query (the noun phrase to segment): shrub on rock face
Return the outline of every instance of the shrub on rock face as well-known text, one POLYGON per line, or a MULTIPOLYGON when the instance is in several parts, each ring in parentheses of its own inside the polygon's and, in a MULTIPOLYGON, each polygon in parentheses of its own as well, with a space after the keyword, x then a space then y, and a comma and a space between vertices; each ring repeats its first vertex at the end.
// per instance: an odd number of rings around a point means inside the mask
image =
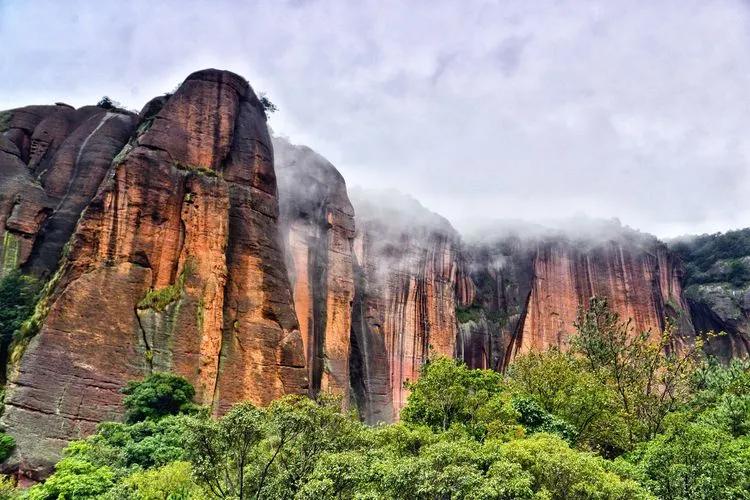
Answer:
POLYGON ((15 441, 13 437, 4 433, 0 433, 0 462, 5 461, 11 454, 15 445, 15 441))
POLYGON ((122 391, 126 396, 123 401, 126 411, 126 420, 130 423, 140 422, 149 419, 158 419, 165 416, 192 412, 198 407, 191 401, 195 395, 195 391, 191 384, 183 378, 172 374, 164 373, 154 373, 144 380, 130 382, 122 391))

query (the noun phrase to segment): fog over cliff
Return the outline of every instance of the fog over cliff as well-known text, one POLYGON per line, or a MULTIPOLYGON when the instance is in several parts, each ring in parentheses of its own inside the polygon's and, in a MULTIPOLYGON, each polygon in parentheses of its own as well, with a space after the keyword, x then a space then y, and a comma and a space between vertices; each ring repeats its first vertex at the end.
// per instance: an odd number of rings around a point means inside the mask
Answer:
POLYGON ((466 232, 495 219, 545 220, 554 217, 620 218, 623 224, 664 237, 745 227, 750 219, 748 160, 750 156, 750 116, 746 108, 750 71, 747 48, 750 37, 750 5, 739 0, 708 2, 696 0, 581 2, 380 2, 295 1, 275 2, 88 2, 0 2, 0 42, 10 48, 0 60, 0 109, 33 103, 64 101, 76 106, 94 102, 105 94, 136 110, 152 96, 174 89, 184 76, 199 67, 227 68, 250 79, 257 90, 265 91, 281 109, 270 118, 276 131, 323 154, 341 171, 349 185, 407 192, 466 232))

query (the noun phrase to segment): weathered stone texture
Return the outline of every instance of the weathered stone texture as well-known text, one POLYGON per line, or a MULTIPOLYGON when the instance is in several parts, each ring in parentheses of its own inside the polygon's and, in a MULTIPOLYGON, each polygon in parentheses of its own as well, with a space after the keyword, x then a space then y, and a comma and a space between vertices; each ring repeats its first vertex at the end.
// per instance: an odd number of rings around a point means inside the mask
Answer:
POLYGON ((348 197, 344 178, 328 161, 308 148, 291 144, 283 138, 274 138, 274 145, 279 183, 282 226, 287 248, 288 270, 293 287, 294 302, 305 348, 311 395, 322 391, 340 394, 347 405, 349 400, 350 374, 349 370, 352 302, 354 295, 354 274, 352 246, 354 235, 354 211, 348 197))
POLYGON ((409 395, 403 383, 416 380, 421 367, 430 355, 454 356, 456 344, 456 319, 457 289, 466 284, 461 275, 462 268, 459 262, 460 247, 458 237, 446 220, 428 212, 412 199, 404 209, 395 209, 390 203, 362 199, 354 204, 357 215, 357 233, 354 246, 356 258, 356 292, 353 311, 352 339, 354 386, 360 411, 368 422, 395 420, 409 395))
MULTIPOLYGON (((209 69, 191 75, 157 112, 153 107, 109 170, 98 192, 83 214, 71 242, 69 255, 45 301, 50 310, 11 374, 2 422, 19 443, 12 462, 31 475, 47 471, 66 441, 90 433, 97 422, 122 415, 120 387, 155 370, 180 373, 196 386, 198 400, 221 412, 242 399, 264 404, 284 394, 307 392, 304 356, 277 226, 278 208, 272 149, 263 109, 247 83, 235 74, 209 69)), ((83 138, 77 154, 61 145, 57 153, 60 172, 86 171, 74 189, 84 191, 108 168, 88 151, 115 148, 113 141, 97 140, 97 133, 119 132, 116 119, 106 114, 79 135, 83 138)), ((51 187, 58 185, 52 165, 46 177, 51 187)), ((71 212, 85 200, 67 197, 71 212)))

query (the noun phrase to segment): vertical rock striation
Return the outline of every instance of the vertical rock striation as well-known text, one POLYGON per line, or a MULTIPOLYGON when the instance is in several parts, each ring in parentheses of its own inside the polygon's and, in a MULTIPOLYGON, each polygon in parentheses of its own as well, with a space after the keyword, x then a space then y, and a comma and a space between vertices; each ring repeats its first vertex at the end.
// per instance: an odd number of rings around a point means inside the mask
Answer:
MULTIPOLYGON (((175 371, 195 384, 198 400, 220 412, 242 399, 264 404, 284 394, 307 392, 304 355, 283 258, 277 223, 278 211, 272 149, 262 106, 245 80, 229 72, 206 70, 191 74, 170 98, 148 103, 138 130, 114 160, 98 192, 84 212, 72 238, 68 258, 52 280, 37 309, 39 328, 16 342, 2 422, 18 443, 13 463, 31 475, 47 471, 67 441, 89 433, 99 421, 120 417, 122 411, 120 389, 127 381, 155 371, 175 371)), ((99 120, 83 143, 93 149, 94 131, 106 128, 111 120, 99 120)), ((67 200, 72 208, 82 200, 67 200)), ((87 187, 94 178, 80 182, 87 187)))
POLYGON ((376 195, 354 192, 353 196, 357 219, 357 233, 355 239, 355 294, 352 323, 352 381, 357 402, 363 417, 367 422, 390 421, 396 419, 409 394, 403 383, 417 378, 420 367, 431 354, 453 356, 455 351, 457 290, 468 294, 459 259, 460 248, 458 236, 446 220, 426 210, 414 200, 396 194, 376 195))
POLYGON ((680 343, 693 342, 694 330, 687 303, 683 295, 680 263, 666 246, 654 238, 621 228, 615 234, 585 239, 549 234, 527 238, 509 237, 487 244, 476 245, 471 248, 472 277, 477 285, 477 298, 472 307, 460 315, 460 337, 464 345, 464 360, 471 366, 503 370, 514 356, 534 350, 544 350, 552 347, 565 348, 574 329, 578 308, 586 305, 592 296, 604 297, 623 320, 630 320, 632 332, 649 331, 655 338, 665 329, 667 318, 675 322, 680 343))
POLYGON ((328 391, 342 395, 345 403, 349 401, 350 375, 349 368, 352 301, 354 297, 354 275, 352 246, 354 235, 354 211, 348 197, 345 182, 340 173, 325 159, 307 147, 293 145, 283 138, 273 138, 279 187, 282 229, 287 249, 287 267, 292 284, 295 308, 299 321, 305 350, 311 394, 328 391))

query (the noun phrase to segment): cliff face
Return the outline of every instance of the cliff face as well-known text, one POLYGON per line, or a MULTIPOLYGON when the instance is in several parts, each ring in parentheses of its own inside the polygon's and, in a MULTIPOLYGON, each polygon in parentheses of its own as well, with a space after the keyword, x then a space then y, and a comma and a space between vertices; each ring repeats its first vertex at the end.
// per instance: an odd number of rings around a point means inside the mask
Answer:
POLYGON ((409 394, 403 383, 416 379, 420 368, 429 355, 454 356, 456 339, 456 302, 470 287, 462 272, 457 235, 444 219, 427 211, 413 200, 399 200, 391 196, 373 200, 360 193, 353 198, 357 216, 357 226, 354 248, 356 258, 355 273, 355 291, 352 324, 352 382, 360 412, 367 422, 391 421, 397 417, 409 394))
MULTIPOLYGON (((173 371, 188 378, 197 389, 197 400, 220 412, 242 399, 264 404, 286 393, 307 392, 304 355, 277 227, 278 208, 272 149, 261 104, 243 78, 227 72, 208 70, 191 74, 173 96, 148 103, 143 121, 109 168, 100 189, 83 214, 70 243, 69 256, 48 287, 48 292, 37 307, 38 331, 31 331, 14 345, 2 423, 18 442, 13 462, 32 475, 50 466, 67 440, 87 434, 102 420, 117 418, 122 413, 120 389, 127 381, 155 371, 173 371)), ((121 118, 101 119, 93 128, 101 130, 110 122, 121 118)))
POLYGON ((711 331, 724 334, 708 340, 707 348, 710 353, 725 361, 735 357, 747 357, 750 353, 750 228, 678 239, 670 242, 671 248, 685 263, 685 295, 697 331, 702 333, 711 331))
POLYGON ((287 267, 292 285, 295 309, 299 320, 305 351, 311 393, 316 395, 320 391, 329 391, 342 395, 345 404, 349 402, 350 374, 349 368, 352 301, 354 297, 354 267, 352 247, 354 235, 354 211, 348 197, 345 182, 340 173, 325 159, 305 146, 294 146, 282 138, 273 138, 279 184, 282 229, 287 251, 287 267))
POLYGON ((456 356, 472 367, 504 370, 519 353, 567 346, 579 308, 595 295, 606 297, 623 319, 632 319, 632 330, 662 331, 666 316, 676 321, 682 342, 692 342, 695 329, 729 332, 709 346, 724 359, 750 353, 750 273, 737 285, 737 257, 717 260, 716 280, 700 281, 684 293, 682 267, 673 253, 654 238, 620 228, 600 228, 586 238, 547 232, 522 237, 508 235, 466 247, 448 222, 410 198, 394 193, 348 192, 343 177, 329 162, 309 149, 269 137, 263 107, 245 80, 231 73, 208 69, 190 75, 173 95, 154 98, 139 114, 97 107, 31 106, 0 113, 0 222, 3 232, 0 277, 16 269, 50 280, 32 318, 10 348, 3 425, 19 444, 9 466, 33 477, 43 476, 68 441, 90 433, 98 422, 122 416, 120 387, 153 371, 174 371, 195 385, 198 401, 220 413, 242 399, 263 405, 284 394, 332 392, 355 404, 366 422, 395 421, 409 394, 404 384, 417 378, 420 368, 431 355, 456 356))
POLYGON ((710 340, 707 346, 708 351, 723 361, 727 361, 733 358, 750 356, 750 286, 736 286, 727 282, 717 282, 713 283, 696 284, 688 287, 685 294, 689 305, 696 332, 714 332, 723 334, 710 340))
POLYGON ((138 117, 131 113, 107 110, 94 106, 75 109, 63 104, 52 106, 29 106, 0 113, 0 223, 3 231, 1 275, 20 267, 39 276, 49 275, 58 263, 63 247, 70 237, 80 214, 95 194, 107 171, 113 158, 124 146, 136 125, 138 117))
POLYGON ((631 319, 633 332, 649 331, 656 337, 665 327, 666 318, 674 319, 682 342, 691 342, 694 332, 688 305, 684 298, 681 286, 681 269, 676 259, 663 244, 654 239, 635 234, 624 235, 596 242, 571 240, 563 237, 547 237, 523 241, 514 238, 472 248, 474 263, 472 276, 478 285, 476 303, 462 317, 459 337, 464 345, 464 359, 470 366, 481 367, 487 366, 501 370, 517 355, 534 350, 543 350, 553 347, 565 348, 574 329, 578 308, 586 305, 592 296, 604 297, 623 320, 631 319))

